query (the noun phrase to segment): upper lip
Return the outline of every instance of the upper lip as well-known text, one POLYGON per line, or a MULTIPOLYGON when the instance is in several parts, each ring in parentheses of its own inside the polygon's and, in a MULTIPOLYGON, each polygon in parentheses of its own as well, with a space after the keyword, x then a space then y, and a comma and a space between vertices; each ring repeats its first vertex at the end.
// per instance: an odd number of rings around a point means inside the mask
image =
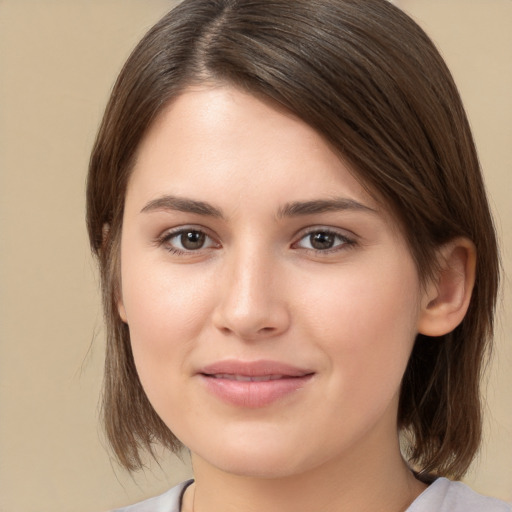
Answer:
POLYGON ((230 359, 232 360, 225 360, 212 363, 200 368, 198 372, 200 374, 212 376, 229 376, 227 375, 250 377, 279 377, 283 378, 290 377, 303 377, 314 373, 312 370, 299 367, 290 364, 269 360, 245 361, 230 359))

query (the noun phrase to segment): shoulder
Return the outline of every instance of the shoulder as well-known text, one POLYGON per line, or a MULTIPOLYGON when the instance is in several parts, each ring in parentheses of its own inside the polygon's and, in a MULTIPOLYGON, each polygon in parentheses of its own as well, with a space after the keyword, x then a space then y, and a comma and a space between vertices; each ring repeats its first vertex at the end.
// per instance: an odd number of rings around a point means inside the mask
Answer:
POLYGON ((438 478, 412 503, 407 512, 500 512, 512 512, 512 506, 500 500, 478 494, 461 482, 454 482, 444 478, 438 478))
POLYGON ((194 480, 190 480, 181 483, 162 494, 129 506, 114 510, 111 512, 180 512, 182 496, 185 490, 194 480))

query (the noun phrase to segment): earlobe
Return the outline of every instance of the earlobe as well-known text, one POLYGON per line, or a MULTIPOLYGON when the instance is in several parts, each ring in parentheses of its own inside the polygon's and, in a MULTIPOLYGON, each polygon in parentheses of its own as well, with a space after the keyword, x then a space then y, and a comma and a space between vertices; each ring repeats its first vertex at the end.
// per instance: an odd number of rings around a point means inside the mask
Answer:
MULTIPOLYGON (((121 298, 117 298, 117 307, 118 313, 121 319, 125 323, 127 323, 127 317, 126 312, 123 301, 121 296, 121 298)), ((110 224, 104 223, 102 227, 102 248, 106 244, 110 234, 110 224)), ((114 295, 120 295, 120 291, 116 291, 114 295)))
POLYGON ((441 336, 450 332, 461 323, 468 309, 475 281, 476 261, 476 249, 472 241, 466 238, 456 238, 440 248, 438 252, 438 269, 435 277, 427 284, 422 301, 418 327, 418 332, 428 336, 441 336))
POLYGON ((127 323, 127 317, 126 313, 122 299, 119 299, 117 304, 118 308, 118 313, 121 319, 124 323, 127 323))

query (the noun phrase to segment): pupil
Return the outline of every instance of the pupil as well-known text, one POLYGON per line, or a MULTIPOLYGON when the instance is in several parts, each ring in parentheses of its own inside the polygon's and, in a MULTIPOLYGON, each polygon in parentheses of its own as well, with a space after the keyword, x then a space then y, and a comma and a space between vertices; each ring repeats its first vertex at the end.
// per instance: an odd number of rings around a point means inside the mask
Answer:
POLYGON ((316 233, 310 236, 310 241, 313 248, 320 250, 324 249, 329 249, 333 247, 335 239, 334 235, 328 233, 324 233, 320 232, 321 233, 316 233))
POLYGON ((205 238, 205 234, 197 231, 192 231, 188 232, 182 233, 181 237, 181 241, 182 245, 185 249, 192 250, 201 248, 204 244, 205 238))

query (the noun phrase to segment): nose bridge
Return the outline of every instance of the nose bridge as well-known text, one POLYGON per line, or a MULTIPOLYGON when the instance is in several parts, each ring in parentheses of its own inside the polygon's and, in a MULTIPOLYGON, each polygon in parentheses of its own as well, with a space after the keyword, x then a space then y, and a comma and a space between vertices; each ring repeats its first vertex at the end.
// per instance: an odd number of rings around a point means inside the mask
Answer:
POLYGON ((220 287, 220 298, 215 317, 217 327, 224 331, 233 333, 244 339, 248 339, 278 334, 286 330, 289 320, 287 304, 282 295, 278 292, 279 284, 279 262, 269 249, 264 247, 258 247, 253 243, 244 244, 233 250, 225 258, 222 283, 220 287))

